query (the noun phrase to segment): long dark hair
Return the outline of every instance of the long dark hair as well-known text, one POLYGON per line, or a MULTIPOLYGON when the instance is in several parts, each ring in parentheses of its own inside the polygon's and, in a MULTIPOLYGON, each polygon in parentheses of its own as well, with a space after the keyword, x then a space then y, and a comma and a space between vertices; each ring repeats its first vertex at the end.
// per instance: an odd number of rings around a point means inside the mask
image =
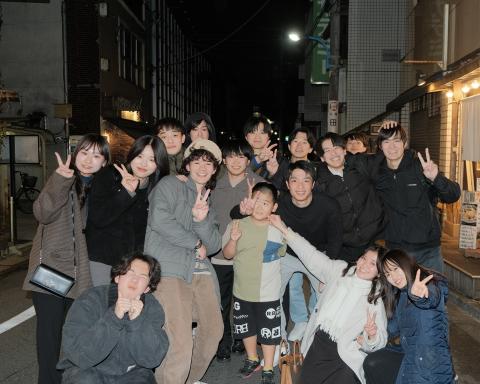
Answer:
POLYGON ((164 143, 159 137, 151 135, 145 135, 135 140, 127 155, 126 162, 126 167, 130 173, 132 170, 130 164, 134 158, 141 154, 147 145, 151 146, 154 154, 154 158, 157 168, 149 177, 148 193, 152 190, 161 178, 169 174, 169 168, 168 155, 164 143))
MULTIPOLYGON (((379 298, 382 297, 382 282, 378 273, 377 276, 372 279, 372 286, 367 298, 368 303, 372 304, 376 304, 379 298)), ((377 269, 379 272, 378 265, 379 261, 384 255, 388 251, 385 247, 378 245, 371 245, 364 251, 361 257, 370 251, 377 253, 377 269)), ((352 267, 354 267, 353 272, 357 271, 356 270, 356 262, 354 263, 349 262, 346 267, 342 272, 342 276, 346 275, 352 267)))
POLYGON ((115 277, 125 275, 129 270, 131 265, 134 260, 140 260, 148 264, 149 268, 149 287, 151 292, 155 291, 161 278, 161 268, 159 262, 154 258, 142 252, 138 251, 130 255, 124 256, 118 264, 112 267, 111 272, 111 280, 113 284, 115 277))
POLYGON ((382 294, 388 319, 392 318, 398 302, 400 294, 400 290, 389 283, 386 277, 387 264, 398 266, 405 274, 407 282, 407 287, 410 287, 414 282, 417 270, 420 270, 420 279, 424 279, 428 276, 433 274, 434 278, 428 283, 435 283, 440 280, 445 279, 445 277, 437 272, 426 268, 416 263, 415 259, 402 249, 392 249, 384 254, 383 256, 377 258, 377 267, 379 271, 383 290, 382 294))
POLYGON ((194 149, 183 161, 179 174, 183 175, 188 176, 190 172, 186 168, 188 164, 189 164, 193 161, 200 159, 214 163, 215 170, 210 179, 206 184, 204 188, 212 190, 216 187, 216 178, 218 171, 220 168, 218 161, 213 154, 209 151, 205 149, 194 149))
POLYGON ((73 169, 76 176, 74 186, 81 207, 85 206, 86 199, 91 187, 91 183, 84 183, 78 170, 75 165, 77 155, 82 150, 88 150, 93 147, 98 149, 100 153, 104 158, 107 166, 110 162, 110 150, 108 142, 106 138, 98 134, 91 133, 83 136, 78 143, 71 157, 70 168, 73 169))

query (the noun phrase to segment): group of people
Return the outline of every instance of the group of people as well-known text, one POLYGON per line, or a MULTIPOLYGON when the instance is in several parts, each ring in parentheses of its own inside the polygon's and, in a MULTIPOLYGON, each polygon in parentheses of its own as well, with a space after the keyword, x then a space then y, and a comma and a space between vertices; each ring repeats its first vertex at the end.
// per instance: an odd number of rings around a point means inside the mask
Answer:
POLYGON ((366 154, 368 143, 362 133, 345 137, 329 132, 317 141, 307 128, 295 128, 289 136, 289 156, 279 156, 277 143, 271 141, 272 129, 265 116, 253 116, 245 122, 243 140, 232 140, 218 148, 212 119, 200 111, 189 116, 184 124, 172 117, 158 120, 155 134, 141 137, 134 141, 123 164, 111 164, 107 140, 96 134, 85 135, 65 161, 57 154, 58 167, 46 183, 33 208, 39 224, 32 248, 24 289, 30 290, 37 315, 37 354, 39 365, 39 383, 194 383, 202 379, 213 357, 227 362, 232 352, 246 353, 244 364, 238 373, 244 379, 261 370, 261 383, 273 383, 281 339, 302 340, 303 365, 301 383, 452 383, 454 375, 448 343, 448 323, 445 306, 448 291, 440 249, 440 227, 436 202, 452 203, 460 197, 460 187, 441 174, 426 149, 425 157, 407 148, 407 136, 400 124, 385 122, 377 137, 378 153, 366 154), (76 279, 66 297, 58 297, 29 282, 38 264, 45 264, 76 279), (311 285, 307 304, 304 293, 304 275, 311 285), (287 315, 295 327, 287 334, 287 315), (263 361, 258 354, 257 344, 261 345, 263 361))

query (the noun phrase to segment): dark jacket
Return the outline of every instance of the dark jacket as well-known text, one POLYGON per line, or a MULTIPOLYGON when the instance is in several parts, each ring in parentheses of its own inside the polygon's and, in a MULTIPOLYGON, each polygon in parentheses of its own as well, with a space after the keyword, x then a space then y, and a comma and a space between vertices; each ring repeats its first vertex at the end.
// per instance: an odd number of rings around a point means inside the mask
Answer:
POLYGON ((397 377, 396 384, 453 384, 454 376, 448 338, 448 321, 446 311, 446 303, 448 295, 448 287, 445 279, 441 277, 439 281, 432 280, 427 286, 429 291, 428 298, 418 298, 410 293, 410 287, 401 290, 399 300, 393 317, 388 324, 389 337, 399 337, 404 357, 397 377))
POLYGON ((317 175, 316 188, 336 200, 339 204, 341 210, 343 230, 342 250, 339 258, 348 261, 356 261, 366 247, 382 236, 386 223, 383 207, 374 185, 370 177, 378 160, 371 156, 346 154, 343 177, 332 174, 325 163, 319 164, 317 168, 317 175))
POLYGON ((461 192, 458 184, 448 179, 443 175, 439 173, 433 182, 424 177, 422 167, 416 153, 412 150, 406 150, 397 170, 389 169, 385 159, 381 162, 375 182, 376 187, 384 204, 387 217, 387 225, 385 233, 386 246, 390 248, 401 248, 411 251, 439 246, 441 232, 436 204, 439 200, 445 203, 452 203, 458 200, 461 192))
POLYGON ((138 189, 133 196, 121 185, 122 176, 112 165, 105 168, 96 175, 92 185, 89 197, 88 217, 86 229, 86 236, 89 255, 90 260, 113 266, 119 262, 122 257, 135 251, 143 249, 148 213, 148 203, 147 188, 142 190, 138 189))
POLYGON ((44 293, 48 292, 30 283, 31 278, 40 261, 40 249, 42 253, 42 263, 52 267, 74 278, 74 256, 77 264, 75 283, 68 294, 68 298, 75 298, 92 285, 90 274, 86 240, 83 231, 86 219, 86 206, 81 207, 74 185, 76 177, 66 178, 54 172, 50 177, 33 205, 33 213, 39 223, 30 254, 28 271, 24 282, 23 289, 44 293), (72 220, 72 208, 74 215, 72 220), (72 240, 75 234, 75 242, 72 240))
POLYGON ((63 357, 58 364, 57 369, 85 369, 93 367, 102 375, 124 375, 133 366, 151 369, 159 366, 168 349, 169 344, 167 336, 163 328, 165 317, 163 309, 157 300, 149 293, 144 295, 144 306, 140 315, 131 321, 126 314, 122 320, 115 315, 114 310, 118 295, 117 285, 113 284, 91 288, 75 301, 68 313, 63 330, 62 348, 63 357))

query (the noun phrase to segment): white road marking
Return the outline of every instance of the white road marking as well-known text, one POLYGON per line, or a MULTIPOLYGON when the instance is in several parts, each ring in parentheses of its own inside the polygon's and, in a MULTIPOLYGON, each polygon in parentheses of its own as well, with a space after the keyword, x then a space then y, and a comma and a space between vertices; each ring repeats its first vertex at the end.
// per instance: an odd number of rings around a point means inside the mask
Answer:
POLYGON ((1 334, 9 330, 22 323, 36 315, 33 305, 31 307, 10 319, 0 324, 0 334, 1 334))

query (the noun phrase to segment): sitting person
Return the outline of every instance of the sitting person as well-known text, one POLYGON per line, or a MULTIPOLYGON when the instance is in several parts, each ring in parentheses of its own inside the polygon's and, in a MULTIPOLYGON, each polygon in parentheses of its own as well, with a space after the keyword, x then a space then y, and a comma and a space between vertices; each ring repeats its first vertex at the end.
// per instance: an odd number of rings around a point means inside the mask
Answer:
POLYGON ((121 263, 112 269, 112 276, 115 284, 94 287, 88 290, 74 302, 68 314, 63 330, 63 340, 62 345, 63 357, 57 365, 58 369, 64 370, 62 383, 67 384, 95 383, 136 384, 156 384, 152 368, 159 366, 169 346, 168 337, 163 329, 164 319, 164 312, 161 306, 151 293, 155 290, 160 280, 160 264, 151 257, 138 252, 132 256, 123 259, 121 263))

